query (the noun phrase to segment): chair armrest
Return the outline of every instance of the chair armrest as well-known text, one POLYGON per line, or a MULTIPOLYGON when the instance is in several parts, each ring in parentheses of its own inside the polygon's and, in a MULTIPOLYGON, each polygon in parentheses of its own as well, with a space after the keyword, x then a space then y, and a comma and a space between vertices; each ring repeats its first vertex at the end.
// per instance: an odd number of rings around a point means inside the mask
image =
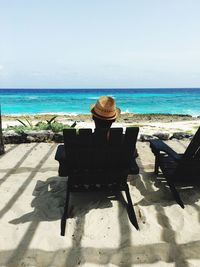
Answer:
POLYGON ((61 161, 65 161, 65 152, 64 145, 58 145, 55 156, 55 160, 56 160, 60 162, 61 161))
POLYGON ((166 153, 170 156, 176 161, 179 161, 182 157, 182 155, 178 154, 171 148, 161 140, 157 140, 158 139, 154 140, 150 140, 149 143, 150 141, 150 146, 152 150, 153 153, 155 154, 159 154, 161 151, 166 153))

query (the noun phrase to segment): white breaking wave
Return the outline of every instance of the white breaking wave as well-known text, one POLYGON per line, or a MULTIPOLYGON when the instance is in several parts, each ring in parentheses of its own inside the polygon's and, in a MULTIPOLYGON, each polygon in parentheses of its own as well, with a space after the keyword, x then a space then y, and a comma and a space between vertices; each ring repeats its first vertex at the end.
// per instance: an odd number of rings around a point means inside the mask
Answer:
MULTIPOLYGON (((101 96, 99 95, 97 96, 86 97, 88 98, 86 99, 96 100, 101 96)), ((110 97, 115 98, 113 95, 109 95, 110 97)))
MULTIPOLYGON (((62 115, 75 116, 79 114, 80 113, 70 112, 40 112, 36 114, 46 115, 62 115)), ((35 114, 37 113, 33 113, 35 114)))
POLYGON ((22 116, 37 115, 59 115, 63 116, 64 115, 71 116, 75 116, 80 114, 81 113, 70 112, 72 113, 66 112, 33 112, 29 113, 2 113, 2 115, 7 116, 11 116, 15 117, 22 116))
POLYGON ((30 97, 26 97, 26 99, 30 100, 34 100, 40 98, 37 96, 28 96, 30 97))
POLYGON ((200 112, 193 110, 189 109, 185 111, 185 114, 188 114, 192 116, 192 117, 196 117, 200 116, 200 112))
POLYGON ((96 96, 92 97, 87 97, 87 99, 96 100, 100 97, 98 96, 94 97, 96 96))
POLYGON ((123 114, 130 113, 128 109, 124 110, 126 111, 120 112, 123 114))

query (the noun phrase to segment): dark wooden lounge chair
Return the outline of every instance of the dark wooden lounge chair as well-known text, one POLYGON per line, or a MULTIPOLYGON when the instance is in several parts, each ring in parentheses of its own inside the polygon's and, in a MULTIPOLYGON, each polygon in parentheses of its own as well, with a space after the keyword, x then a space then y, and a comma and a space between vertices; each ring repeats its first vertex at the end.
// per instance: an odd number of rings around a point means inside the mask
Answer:
POLYGON ((127 210, 130 220, 135 227, 139 229, 133 206, 131 199, 127 182, 127 177, 130 172, 130 164, 135 160, 133 156, 135 149, 136 142, 139 129, 138 127, 127 128, 124 136, 122 128, 110 128, 109 140, 107 137, 107 133, 105 129, 96 130, 93 134, 91 129, 80 129, 78 134, 75 129, 64 129, 63 133, 64 135, 64 143, 65 147, 67 176, 68 176, 66 188, 66 200, 63 215, 61 221, 61 235, 65 234, 66 219, 68 218, 68 209, 70 192, 93 191, 106 191, 114 193, 116 192, 125 191, 127 199, 127 210))
POLYGON ((199 128, 191 141, 184 154, 178 154, 166 144, 160 140, 150 140, 150 146, 155 156, 155 174, 158 175, 160 167, 162 172, 165 177, 173 195, 178 204, 184 209, 183 201, 181 199, 179 194, 176 189, 175 185, 194 185, 199 183, 200 179, 200 128, 199 128))

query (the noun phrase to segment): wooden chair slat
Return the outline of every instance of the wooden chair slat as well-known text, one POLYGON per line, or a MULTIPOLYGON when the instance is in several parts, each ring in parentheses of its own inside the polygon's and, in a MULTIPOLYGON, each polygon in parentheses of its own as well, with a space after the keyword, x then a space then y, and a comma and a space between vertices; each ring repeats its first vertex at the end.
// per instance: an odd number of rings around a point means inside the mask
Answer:
POLYGON ((108 153, 106 153, 108 145, 108 141, 107 130, 105 129, 95 129, 94 133, 93 134, 93 162, 92 160, 93 168, 95 169, 106 168, 106 167, 108 163, 108 153))
POLYGON ((123 129, 121 128, 111 128, 109 132, 109 145, 112 146, 117 146, 122 145, 123 139, 123 129))
POLYGON ((121 165, 122 167, 122 160, 123 150, 122 152, 123 144, 123 129, 121 128, 111 128, 109 134, 109 144, 108 155, 110 168, 111 166, 114 168, 121 165))
POLYGON ((196 152, 199 150, 200 144, 200 126, 197 131, 191 141, 185 152, 183 157, 186 158, 195 157, 196 152))
POLYGON ((70 170, 74 165, 76 165, 77 160, 76 156, 75 149, 70 149, 75 146, 76 146, 77 142, 76 141, 76 129, 64 129, 63 132, 64 142, 65 146, 66 164, 70 170))
POLYGON ((136 146, 137 138, 139 130, 139 128, 137 127, 128 127, 130 128, 126 128, 126 130, 124 138, 124 144, 123 148, 124 152, 123 151, 124 156, 122 160, 123 164, 130 164, 130 163, 133 159, 136 146))
POLYGON ((92 130, 90 129, 80 129, 77 137, 77 141, 79 145, 76 152, 78 161, 77 164, 77 169, 79 169, 90 168, 91 166, 92 150, 93 152, 92 145, 93 147, 92 136, 92 130))

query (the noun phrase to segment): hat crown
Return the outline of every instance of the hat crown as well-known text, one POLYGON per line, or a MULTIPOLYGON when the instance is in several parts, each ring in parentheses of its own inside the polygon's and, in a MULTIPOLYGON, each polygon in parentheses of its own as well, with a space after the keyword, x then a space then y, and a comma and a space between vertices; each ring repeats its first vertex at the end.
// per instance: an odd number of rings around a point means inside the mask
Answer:
POLYGON ((110 112, 115 111, 116 108, 114 99, 110 97, 104 96, 100 97, 97 101, 96 106, 95 104, 95 109, 98 109, 104 112, 110 112))
POLYGON ((93 115, 93 116, 97 117, 101 119, 108 120, 116 119, 120 113, 120 109, 116 107, 115 101, 112 97, 106 96, 100 96, 98 100, 97 100, 95 104, 90 105, 90 110, 93 115))

